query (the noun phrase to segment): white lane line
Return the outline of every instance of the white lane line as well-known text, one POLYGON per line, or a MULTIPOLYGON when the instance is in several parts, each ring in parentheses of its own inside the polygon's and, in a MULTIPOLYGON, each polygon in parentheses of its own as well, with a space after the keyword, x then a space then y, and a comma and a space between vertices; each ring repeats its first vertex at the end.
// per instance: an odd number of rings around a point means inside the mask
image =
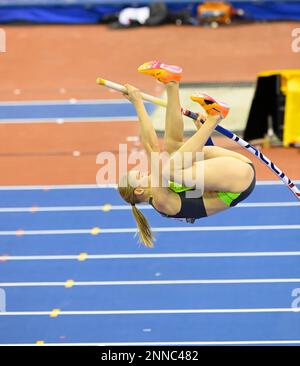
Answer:
MULTIPOLYGON (((88 104, 94 105, 101 104, 128 104, 130 103, 126 100, 122 99, 87 99, 71 99, 73 100, 67 99, 62 99, 58 100, 42 100, 20 101, 10 101, 0 102, 0 107, 5 106, 32 106, 39 105, 37 106, 46 105, 44 106, 53 105, 68 105, 79 104, 77 105, 88 104)), ((145 102, 149 104, 151 103, 147 102, 145 102)))
MULTIPOLYGON (((78 282, 74 281, 73 286, 117 286, 152 285, 184 285, 207 284, 249 284, 282 283, 300 283, 300 278, 265 278, 263 279, 226 279, 203 280, 162 280, 128 281, 80 281, 78 282)), ((42 287, 61 286, 65 286, 66 282, 5 282, 0 283, 0 287, 42 287)))
MULTIPOLYGON (((107 205, 102 205, 100 206, 48 206, 26 207, 4 207, 0 208, 0 212, 10 213, 10 212, 14 213, 15 212, 29 212, 31 213, 34 207, 34 212, 47 212, 80 211, 102 211, 107 209, 108 211, 113 210, 131 210, 131 207, 128 205, 109 205, 109 209, 107 205)), ((147 205, 143 206, 139 207, 139 208, 144 209, 152 209, 152 206, 147 205)))
POLYGON ((244 341, 186 341, 182 342, 178 341, 162 342, 109 342, 94 342, 86 343, 88 342, 76 343, 67 343, 63 342, 59 343, 46 343, 42 345, 27 343, 1 344, 0 346, 31 346, 35 347, 50 346, 170 346, 175 345, 173 346, 191 345, 189 346, 198 345, 248 345, 287 344, 300 344, 300 340, 253 340, 249 341, 244 341))
MULTIPOLYGON (((111 188, 115 188, 118 186, 115 184, 106 184, 102 185, 90 184, 76 184, 72 185, 21 185, 13 186, 15 185, 4 186, 0 186, 0 190, 44 190, 45 188, 46 187, 50 189, 59 189, 57 190, 63 189, 61 190, 68 189, 86 189, 111 188)), ((256 185, 280 185, 284 187, 286 186, 280 181, 279 180, 273 181, 269 180, 271 181, 258 181, 257 180, 256 185)), ((295 180, 294 183, 299 184, 300 184, 300 180, 295 180)))
MULTIPOLYGON (((94 310, 90 311, 86 310, 78 311, 60 311, 58 316, 69 315, 126 315, 165 314, 200 314, 231 313, 229 314, 238 313, 275 313, 300 312, 300 308, 294 308, 291 307, 287 308, 250 308, 228 309, 169 309, 147 310, 94 310)), ((0 312, 0 316, 50 316, 52 313, 52 311, 27 311, 23 312, 0 312)))
MULTIPOLYGON (((34 208, 34 212, 62 212, 67 211, 65 212, 72 211, 99 211, 122 210, 131 210, 130 205, 115 205, 105 204, 107 205, 93 206, 94 205, 88 206, 47 206, 25 207, 4 207, 0 208, 0 212, 8 213, 21 212, 29 212, 31 213, 34 208)), ((138 209, 154 209, 149 205, 140 205, 138 209)))
MULTIPOLYGON (((284 185, 280 180, 259 180, 261 181, 256 181, 256 185, 281 185, 285 186, 284 185)), ((300 180, 293 180, 293 183, 298 184, 300 184, 300 180)))
POLYGON ((300 202, 254 202, 252 203, 240 203, 236 206, 237 208, 250 207, 287 207, 296 206, 300 206, 300 202))
MULTIPOLYGON (((211 231, 239 231, 256 230, 254 231, 263 230, 300 230, 300 225, 250 225, 248 226, 207 226, 185 227, 156 227, 152 228, 152 232, 188 232, 211 231)), ((92 234, 93 228, 89 229, 72 229, 50 230, 30 230, 4 231, 0 231, 0 236, 33 235, 67 235, 92 234)), ((96 235, 102 234, 125 233, 136 233, 137 229, 135 228, 116 228, 104 229, 100 228, 96 235)))
MULTIPOLYGON (((130 205, 113 205, 108 204, 104 205, 77 206, 47 206, 25 207, 0 207, 0 213, 7 213, 26 212, 32 213, 34 208, 34 212, 61 212, 94 211, 102 211, 109 212, 107 211, 126 210, 131 210, 130 205)), ((253 203, 241 203, 235 207, 238 208, 269 207, 289 207, 300 206, 300 202, 255 202, 253 203)), ((151 210, 154 208, 151 206, 146 204, 144 205, 139 205, 139 209, 144 210, 151 210)))
MULTIPOLYGON (((85 260, 91 259, 95 260, 104 259, 145 259, 168 258, 202 258, 239 257, 262 257, 285 256, 300 256, 300 251, 288 251, 284 252, 283 251, 279 252, 223 252, 201 253, 172 253, 150 254, 106 254, 92 255, 86 254, 85 260)), ((0 255, 0 260, 7 261, 23 261, 56 260, 79 260, 79 254, 77 255, 62 255, 18 256, 12 256, 0 255)))
MULTIPOLYGON (((107 122, 136 122, 138 119, 134 116, 126 116, 122 117, 116 116, 111 117, 81 117, 77 118, 73 117, 61 117, 65 123, 93 122, 98 123, 107 122)), ((53 123, 57 124, 58 117, 54 117, 52 118, 36 118, 24 119, 20 118, 8 119, 0 119, 0 124, 36 124, 53 123)))

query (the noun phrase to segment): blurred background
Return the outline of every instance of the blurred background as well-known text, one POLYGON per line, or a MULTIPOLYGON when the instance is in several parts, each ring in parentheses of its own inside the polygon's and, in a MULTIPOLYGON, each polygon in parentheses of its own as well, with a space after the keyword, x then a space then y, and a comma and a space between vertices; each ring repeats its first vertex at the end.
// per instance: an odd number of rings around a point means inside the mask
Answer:
MULTIPOLYGON (((164 86, 136 73, 136 69, 143 62, 154 59, 181 65, 184 70, 182 85, 182 104, 190 108, 198 109, 189 102, 189 95, 195 91, 205 91, 223 99, 232 105, 232 112, 224 126, 239 133, 245 130, 248 119, 253 128, 245 137, 250 140, 264 138, 267 132, 271 116, 278 139, 283 142, 285 96, 290 90, 283 93, 275 82, 264 82, 257 93, 264 99, 256 102, 254 114, 250 112, 259 73, 267 71, 279 79, 299 78, 300 55, 299 50, 299 34, 300 4, 296 1, 248 1, 225 3, 215 2, 211 3, 192 1, 146 2, 88 1, 0 1, 0 21, 6 34, 6 52, 0 54, 1 67, 0 72, 1 79, 0 94, 2 104, 0 111, 2 142, 0 160, 6 174, 1 176, 1 184, 29 184, 94 183, 97 170, 95 156, 96 152, 117 150, 117 144, 125 142, 130 144, 132 149, 139 149, 138 141, 127 141, 128 136, 137 136, 138 130, 133 109, 125 114, 108 104, 106 116, 96 100, 123 99, 119 93, 97 86, 95 82, 97 76, 121 83, 130 83, 151 94, 161 97, 164 86), (140 10, 147 11, 139 24, 137 19, 140 10), (285 69, 296 70, 290 75, 283 74, 285 69), (266 113, 262 113, 258 104, 265 105, 266 113), (84 100, 91 101, 92 105, 82 104, 84 100), (11 101, 20 102, 10 107, 11 101), (32 101, 39 101, 39 105, 33 105, 32 101), (273 107, 267 106, 270 98, 273 107), (64 101, 63 105, 51 102, 64 101)), ((153 120, 158 132, 163 130, 163 109, 153 109, 153 120)), ((290 160, 286 169, 292 177, 297 175, 296 160, 290 160)), ((286 144, 299 144, 299 130, 292 133, 286 144)), ((281 159, 283 150, 273 149, 279 166, 287 163, 281 159)), ((298 157, 296 150, 283 151, 293 159, 298 157)), ((192 123, 186 119, 186 132, 194 131, 192 123)), ((272 178, 267 169, 263 172, 259 171, 262 178, 272 178)), ((299 95, 293 98, 293 105, 299 105, 299 95)))

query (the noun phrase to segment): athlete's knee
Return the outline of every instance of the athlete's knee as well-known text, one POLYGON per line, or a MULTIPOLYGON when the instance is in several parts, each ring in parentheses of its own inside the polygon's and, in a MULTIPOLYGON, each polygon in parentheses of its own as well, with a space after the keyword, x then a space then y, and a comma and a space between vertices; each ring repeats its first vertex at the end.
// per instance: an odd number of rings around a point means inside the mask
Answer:
POLYGON ((232 191, 237 192, 242 192, 247 189, 250 185, 254 177, 254 171, 252 167, 247 163, 241 162, 240 167, 238 171, 238 175, 234 182, 232 184, 232 191))
POLYGON ((163 168, 162 173, 163 177, 168 180, 174 181, 178 176, 182 176, 183 174, 183 170, 170 162, 169 165, 167 165, 163 168))
POLYGON ((183 143, 172 139, 166 139, 164 143, 165 150, 170 154, 174 153, 175 152, 181 147, 183 143))

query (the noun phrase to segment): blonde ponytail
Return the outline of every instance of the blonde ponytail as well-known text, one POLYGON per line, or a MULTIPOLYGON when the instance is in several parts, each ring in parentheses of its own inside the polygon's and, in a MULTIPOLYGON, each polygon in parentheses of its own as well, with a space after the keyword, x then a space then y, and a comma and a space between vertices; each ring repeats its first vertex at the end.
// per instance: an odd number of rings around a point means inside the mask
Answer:
POLYGON ((154 237, 152 233, 151 228, 146 218, 142 213, 135 205, 138 201, 134 193, 134 188, 130 186, 128 180, 128 176, 126 175, 121 179, 122 184, 117 188, 121 196, 127 203, 131 204, 132 208, 132 212, 136 222, 140 240, 146 247, 153 247, 154 237))
POLYGON ((133 203, 132 208, 132 212, 136 221, 140 238, 140 241, 147 247, 153 247, 153 243, 154 239, 150 226, 147 220, 140 210, 133 203))

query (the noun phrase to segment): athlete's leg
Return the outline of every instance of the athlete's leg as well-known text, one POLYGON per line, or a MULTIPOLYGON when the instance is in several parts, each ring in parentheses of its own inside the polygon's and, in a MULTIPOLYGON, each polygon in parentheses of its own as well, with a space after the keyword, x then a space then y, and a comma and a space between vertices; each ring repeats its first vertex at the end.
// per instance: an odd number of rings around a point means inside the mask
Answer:
POLYGON ((190 163, 190 167, 196 161, 198 160, 196 153, 203 151, 203 148, 208 139, 221 119, 221 116, 214 116, 208 115, 206 121, 202 127, 189 139, 173 154, 174 162, 179 154, 183 158, 185 153, 192 153, 192 160, 190 163))
MULTIPOLYGON (((229 107, 224 102, 218 102, 211 97, 205 94, 201 94, 191 98, 200 103, 208 115, 206 121, 200 129, 173 154, 172 159, 172 166, 167 168, 170 170, 163 171, 163 174, 169 174, 171 179, 178 183, 191 187, 195 186, 199 189, 197 181, 203 181, 202 191, 219 191, 242 192, 249 186, 253 178, 254 172, 248 163, 248 159, 241 156, 235 153, 228 153, 227 150, 222 151, 218 150, 218 154, 227 152, 225 156, 218 156, 217 151, 214 151, 215 155, 214 157, 211 150, 209 160, 204 160, 204 156, 201 157, 203 160, 199 159, 196 153, 203 152, 204 146, 210 136, 221 119, 226 117, 229 111, 229 107), (191 159, 187 162, 185 159, 185 153, 192 153, 191 159)), ((206 155, 210 152, 208 149, 206 155)))
POLYGON ((179 97, 179 82, 182 76, 182 68, 178 66, 165 64, 158 61, 150 61, 141 65, 138 69, 139 72, 153 77, 166 85, 166 88, 168 99, 166 114, 165 128, 164 141, 166 150, 171 153, 179 149, 182 144, 183 138, 183 129, 184 129, 179 97))
MULTIPOLYGON (((173 81, 166 84, 166 89, 167 93, 168 101, 166 112, 166 118, 164 139, 166 151, 168 151, 170 154, 178 150, 183 144, 184 130, 184 126, 179 95, 179 84, 173 81)), ((206 120, 206 115, 200 114, 197 120, 194 122, 197 129, 198 130, 202 127, 202 122, 206 120)), ((212 142, 209 143, 212 145, 212 142)))
POLYGON ((197 161, 193 166, 183 170, 174 172, 175 174, 171 175, 172 180, 182 179, 179 183, 183 184, 189 187, 194 187, 200 184, 204 186, 198 187, 203 191, 225 191, 237 193, 241 192, 248 188, 254 176, 254 172, 250 165, 242 160, 231 157, 219 157, 201 161, 197 161))
POLYGON ((221 157, 233 157, 237 159, 239 159, 247 163, 251 163, 251 160, 249 159, 245 156, 241 154, 224 148, 217 146, 204 146, 203 150, 204 156, 204 160, 221 157))
POLYGON ((165 148, 167 152, 172 153, 177 150, 181 147, 183 143, 184 129, 183 118, 181 113, 181 109, 179 95, 179 85, 176 81, 172 81, 166 84, 166 88, 168 101, 166 111, 165 131, 164 138, 165 148))
MULTIPOLYGON (((174 155, 189 152, 194 153, 201 152, 208 139, 214 130, 219 121, 225 118, 228 114, 230 109, 228 105, 223 102, 219 102, 213 98, 206 94, 202 93, 196 95, 192 95, 190 98, 200 104, 207 114, 207 118, 206 121, 200 129, 186 142, 178 150, 174 155)), ((193 162, 195 162, 195 157, 193 157, 193 162)))
POLYGON ((203 171, 201 171, 201 165, 197 165, 198 169, 193 169, 196 162, 202 163, 204 159, 204 154, 200 154, 207 140, 215 128, 221 118, 220 116, 212 116, 208 115, 207 119, 203 126, 172 155, 168 163, 165 163, 162 170, 162 176, 167 180, 172 180, 179 184, 183 184, 189 187, 194 187, 196 183, 201 184, 201 179, 204 175, 203 171), (188 174, 190 174, 190 178, 187 179, 188 174), (197 176, 194 176, 196 172, 197 176))
POLYGON ((181 147, 178 151, 173 154, 173 165, 169 171, 165 171, 164 173, 170 174, 170 179, 178 183, 191 187, 196 185, 196 182, 200 183, 203 176, 204 191, 220 191, 241 192, 249 186, 253 178, 253 170, 248 163, 247 157, 244 162, 237 153, 230 154, 224 148, 223 150, 228 156, 214 156, 207 160, 198 159, 196 153, 208 149, 204 145, 210 135, 214 130, 220 118, 219 116, 212 116, 208 115, 207 119, 203 126, 185 143, 181 147), (189 166, 184 159, 184 153, 191 152, 196 155, 191 158, 192 162, 189 166), (181 159, 176 159, 176 157, 181 157, 181 159))
POLYGON ((197 169, 197 164, 203 164, 204 178, 204 189, 207 191, 224 191, 235 192, 237 193, 242 192, 249 187, 254 176, 254 172, 252 167, 247 163, 239 159, 232 157, 218 157, 193 164, 194 175, 197 169))

